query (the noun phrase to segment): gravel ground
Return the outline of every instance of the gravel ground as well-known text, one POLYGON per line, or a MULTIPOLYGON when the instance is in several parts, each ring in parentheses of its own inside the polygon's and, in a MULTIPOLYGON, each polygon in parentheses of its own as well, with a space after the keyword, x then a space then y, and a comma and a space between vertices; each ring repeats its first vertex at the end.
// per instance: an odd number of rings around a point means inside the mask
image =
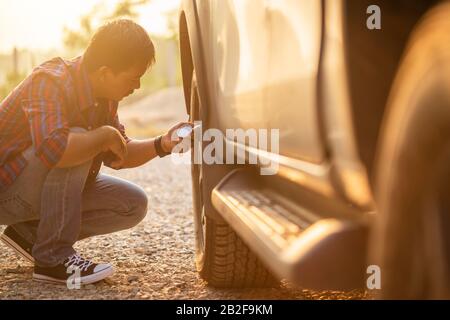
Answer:
POLYGON ((64 286, 44 285, 31 280, 32 266, 23 260, 17 258, 9 248, 0 243, 0 298, 5 299, 360 299, 363 295, 359 292, 316 292, 294 287, 284 281, 280 288, 245 290, 221 290, 208 287, 199 277, 194 267, 194 229, 192 215, 191 193, 189 168, 185 165, 174 165, 169 158, 157 159, 138 169, 115 171, 106 168, 104 172, 131 180, 145 188, 149 199, 149 211, 144 221, 132 229, 108 235, 99 236, 84 240, 76 244, 76 249, 85 256, 100 261, 109 261, 115 266, 115 274, 109 278, 96 284, 85 286, 78 290, 69 290, 64 286))

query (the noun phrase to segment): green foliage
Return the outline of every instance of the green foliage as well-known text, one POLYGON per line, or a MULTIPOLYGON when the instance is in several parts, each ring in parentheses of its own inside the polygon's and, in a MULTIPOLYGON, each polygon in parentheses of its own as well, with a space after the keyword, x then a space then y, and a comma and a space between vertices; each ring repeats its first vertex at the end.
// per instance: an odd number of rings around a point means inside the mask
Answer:
POLYGON ((64 27, 64 35, 63 42, 64 40, 64 45, 69 52, 77 51, 86 47, 92 34, 91 20, 89 16, 82 16, 80 23, 80 31, 75 31, 64 27))
MULTIPOLYGON (((100 4, 93 7, 90 12, 80 18, 79 27, 76 29, 65 28, 63 33, 64 51, 60 52, 49 51, 44 53, 35 51, 23 50, 19 52, 19 72, 14 74, 10 55, 0 55, 0 69, 4 72, 0 76, 0 101, 4 99, 29 73, 33 67, 55 56, 59 56, 67 58, 71 58, 82 54, 95 30, 100 25, 106 21, 122 17, 135 18, 139 17, 139 6, 144 5, 151 0, 122 0, 109 12, 105 9, 104 4, 100 4), (30 60, 28 56, 32 57, 30 67, 30 60)), ((156 48, 156 64, 141 78, 141 89, 134 94, 136 100, 148 94, 168 86, 178 86, 182 84, 179 51, 177 37, 177 11, 166 13, 172 36, 161 38, 151 36, 156 48)))
POLYGON ((12 90, 26 77, 26 73, 17 72, 19 73, 10 72, 8 73, 7 73, 5 81, 1 87, 0 85, 0 101, 3 101, 12 90))
POLYGON ((67 28, 64 29, 64 34, 63 39, 65 47, 68 52, 78 52, 86 47, 95 29, 94 25, 98 22, 100 24, 110 20, 125 17, 132 18, 136 18, 138 15, 136 8, 148 2, 148 0, 140 0, 136 1, 128 0, 123 0, 118 2, 112 12, 106 15, 103 15, 104 9, 100 4, 96 6, 87 14, 81 17, 80 22, 79 30, 74 30, 67 28))
POLYGON ((136 7, 147 3, 149 1, 147 0, 136 1, 126 0, 122 0, 124 1, 118 3, 115 8, 113 12, 108 18, 109 19, 113 19, 121 17, 126 17, 135 18, 139 15, 136 11, 136 7))

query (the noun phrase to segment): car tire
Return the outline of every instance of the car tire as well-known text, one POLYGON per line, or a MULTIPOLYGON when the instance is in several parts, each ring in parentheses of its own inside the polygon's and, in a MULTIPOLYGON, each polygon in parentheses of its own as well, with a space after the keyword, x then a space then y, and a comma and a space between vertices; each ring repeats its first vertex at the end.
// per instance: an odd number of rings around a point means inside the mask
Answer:
POLYGON ((377 155, 376 187, 375 194, 378 210, 371 236, 369 262, 380 266, 381 282, 377 297, 381 299, 419 299, 450 298, 450 128, 450 2, 445 2, 429 12, 414 32, 394 83, 390 97, 377 155))
MULTIPOLYGON (((196 241, 196 268, 200 275, 209 285, 222 288, 265 287, 274 287, 279 283, 234 231, 217 213, 213 219, 207 211, 215 210, 211 202, 211 193, 220 174, 217 165, 195 164, 193 160, 191 165, 193 200, 193 207, 196 241)), ((207 124, 201 104, 196 78, 194 71, 191 84, 190 121, 202 121, 203 130, 207 124)), ((191 157, 194 161, 194 148, 192 148, 191 157)))

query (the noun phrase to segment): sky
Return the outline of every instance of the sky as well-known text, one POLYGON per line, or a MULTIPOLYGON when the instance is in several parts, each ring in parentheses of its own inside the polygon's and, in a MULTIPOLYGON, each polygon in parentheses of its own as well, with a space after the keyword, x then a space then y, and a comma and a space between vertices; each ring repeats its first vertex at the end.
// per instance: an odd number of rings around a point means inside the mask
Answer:
MULTIPOLYGON (((107 8, 112 8, 119 0, 0 0, 0 53, 10 53, 13 47, 35 49, 62 49, 63 27, 76 28, 79 22, 79 18, 90 11, 92 7, 98 4, 102 4, 107 8)), ((150 0, 147 5, 140 7, 138 22, 151 34, 163 36, 168 33, 167 23, 164 13, 179 7, 180 0, 150 0)))

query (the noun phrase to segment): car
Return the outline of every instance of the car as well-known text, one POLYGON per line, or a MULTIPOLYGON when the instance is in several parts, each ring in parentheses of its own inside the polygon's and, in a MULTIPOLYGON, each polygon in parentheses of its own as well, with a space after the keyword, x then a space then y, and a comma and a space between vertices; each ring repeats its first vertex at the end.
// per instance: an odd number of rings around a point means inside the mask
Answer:
MULTIPOLYGON (((215 287, 263 287, 277 285, 282 278, 306 288, 347 290, 352 288, 371 289, 381 298, 436 298, 449 297, 450 236, 449 232, 450 134, 450 3, 446 1, 411 0, 379 1, 349 0, 183 0, 179 16, 179 41, 186 110, 191 120, 201 122, 203 134, 212 128, 222 134, 214 138, 223 140, 215 149, 215 161, 192 161, 193 210, 196 229, 196 267, 202 278, 215 287), (251 132, 274 131, 275 152, 251 141, 251 132), (275 169, 271 175, 261 173, 270 158, 275 169), (242 129, 246 135, 243 140, 227 133, 242 129), (225 162, 225 154, 233 149, 232 163, 225 162)), ((211 136, 200 140, 192 149, 192 160, 198 149, 205 151, 211 136)))

